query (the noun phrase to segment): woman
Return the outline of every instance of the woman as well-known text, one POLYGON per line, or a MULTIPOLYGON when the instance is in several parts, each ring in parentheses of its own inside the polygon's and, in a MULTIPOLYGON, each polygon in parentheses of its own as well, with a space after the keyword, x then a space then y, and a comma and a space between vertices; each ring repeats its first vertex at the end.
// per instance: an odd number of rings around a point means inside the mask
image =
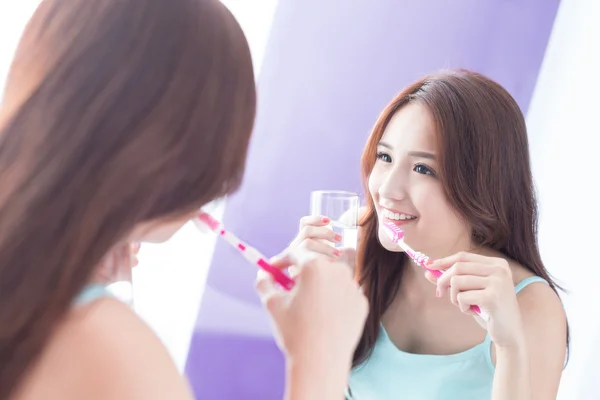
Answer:
MULTIPOLYGON (((241 182, 256 106, 254 78, 248 46, 241 30, 229 12, 217 0, 43 0, 25 30, 9 74, 0 116, 0 365, 0 399, 191 399, 191 392, 156 336, 127 306, 107 296, 103 288, 92 284, 106 271, 108 259, 130 242, 159 242, 167 239, 205 204, 234 191, 241 182)), ((301 266, 297 288, 291 293, 280 292, 268 278, 259 282, 258 289, 274 320, 288 363, 288 398, 330 398, 343 395, 347 371, 363 322, 352 317, 355 308, 366 317, 367 306, 347 267, 301 251, 286 253, 278 263, 301 266), (323 349, 334 349, 337 360, 322 360, 323 349), (307 323, 315 313, 323 325, 307 323), (341 285, 341 289, 329 287, 333 279, 341 285), (323 307, 310 308, 315 300, 323 307)))
MULTIPOLYGON (((479 74, 460 70, 432 75, 411 85, 394 98, 379 117, 365 147, 362 159, 363 179, 368 196, 361 222, 361 238, 358 249, 356 276, 370 302, 370 313, 354 357, 348 395, 358 399, 416 398, 421 399, 555 399, 566 353, 567 337, 566 318, 553 282, 543 264, 537 246, 537 211, 529 160, 527 134, 523 116, 513 98, 498 84, 479 74), (381 225, 391 221, 404 229, 406 242, 435 260, 428 268, 446 271, 439 279, 417 266, 389 239, 381 225), (491 316, 487 324, 469 309, 476 303, 491 316)), ((301 232, 293 243, 335 257, 333 249, 319 240, 336 240, 319 217, 305 217, 301 223, 301 232)))

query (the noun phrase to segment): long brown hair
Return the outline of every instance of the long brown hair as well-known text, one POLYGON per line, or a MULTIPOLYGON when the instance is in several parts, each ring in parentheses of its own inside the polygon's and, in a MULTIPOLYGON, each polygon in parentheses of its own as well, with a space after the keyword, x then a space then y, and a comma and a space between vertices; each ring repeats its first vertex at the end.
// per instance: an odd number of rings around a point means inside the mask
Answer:
MULTIPOLYGON (((477 245, 494 249, 516 261, 535 274, 547 280, 554 291, 558 288, 543 265, 537 243, 537 205, 532 177, 525 120, 516 102, 506 90, 495 82, 479 74, 463 70, 441 72, 415 82, 395 97, 380 115, 370 135, 362 156, 362 180, 368 194, 368 179, 376 160, 377 146, 389 121, 397 111, 410 102, 417 102, 428 108, 435 120, 438 141, 440 178, 448 201, 454 208, 472 226, 472 240, 477 245)), ((362 363, 370 356, 380 331, 380 320, 399 290, 405 254, 386 251, 380 244, 377 235, 378 223, 372 198, 367 195, 367 207, 361 222, 363 238, 358 249, 357 277, 370 303, 370 310, 361 339, 354 355, 353 366, 362 363)))
POLYGON ((0 400, 9 398, 35 360, 77 294, 84 288, 102 257, 140 222, 187 215, 210 201, 234 191, 241 183, 255 111, 256 94, 250 52, 242 30, 227 9, 217 0, 43 0, 26 28, 9 75, 2 111, 4 120, 0 134, 0 341, 0 400))

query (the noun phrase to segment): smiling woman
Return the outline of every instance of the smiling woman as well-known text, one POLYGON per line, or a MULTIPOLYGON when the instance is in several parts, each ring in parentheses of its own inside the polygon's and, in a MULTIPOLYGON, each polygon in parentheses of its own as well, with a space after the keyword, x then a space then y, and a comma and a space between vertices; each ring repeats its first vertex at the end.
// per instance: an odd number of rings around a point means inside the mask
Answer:
POLYGON ((373 129, 362 157, 363 178, 369 193, 357 259, 358 278, 370 301, 371 311, 354 359, 355 368, 350 383, 353 394, 390 398, 396 393, 419 393, 419 399, 436 398, 442 390, 448 398, 526 399, 532 392, 555 398, 564 360, 566 339, 566 323, 556 288, 541 260, 536 237, 537 209, 530 168, 526 127, 520 108, 507 91, 486 77, 467 71, 450 71, 428 77, 406 88, 385 109, 373 129), (415 268, 380 227, 388 221, 401 225, 411 246, 440 260, 429 268, 447 270, 440 280, 415 268), (492 320, 486 325, 469 310, 469 304, 478 304, 490 314, 492 320), (437 383, 424 385, 424 377, 437 383), (544 283, 523 289, 536 281, 544 283), (431 282, 437 285, 434 297, 431 282), (548 317, 537 318, 538 312, 548 317), (539 341, 543 331, 547 336, 539 341))

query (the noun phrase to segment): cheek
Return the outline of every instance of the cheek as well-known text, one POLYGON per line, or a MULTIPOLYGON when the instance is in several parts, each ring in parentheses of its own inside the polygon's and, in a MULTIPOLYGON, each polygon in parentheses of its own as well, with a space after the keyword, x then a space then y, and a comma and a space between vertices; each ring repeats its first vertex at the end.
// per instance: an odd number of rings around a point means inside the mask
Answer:
POLYGON ((374 168, 370 175, 369 174, 368 185, 369 191, 371 196, 375 203, 379 202, 378 201, 379 193, 379 189, 381 186, 382 182, 382 174, 377 172, 375 168, 374 168))
POLYGON ((368 184, 369 192, 374 202, 377 202, 377 197, 378 187, 372 174, 369 177, 368 184))
POLYGON ((441 186, 438 181, 421 179, 412 185, 410 192, 411 199, 414 205, 423 219, 430 219, 440 217, 442 217, 451 211, 449 204, 447 201, 441 186))
POLYGON ((431 187, 428 191, 423 191, 413 198, 416 207, 419 211, 421 219, 420 224, 422 229, 428 232, 428 237, 437 237, 437 240, 444 240, 444 238, 455 238, 462 235, 465 231, 466 225, 464 221, 454 210, 454 209, 447 200, 441 188, 431 187))

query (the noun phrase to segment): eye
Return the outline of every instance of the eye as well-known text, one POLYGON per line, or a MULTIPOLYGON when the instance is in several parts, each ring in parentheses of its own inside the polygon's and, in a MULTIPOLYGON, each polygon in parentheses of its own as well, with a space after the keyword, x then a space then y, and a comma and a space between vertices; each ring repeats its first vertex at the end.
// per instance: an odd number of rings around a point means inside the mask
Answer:
POLYGON ((383 152, 378 152, 376 156, 377 159, 387 163, 390 163, 391 161, 391 157, 387 154, 383 152))
POLYGON ((420 174, 427 175, 436 176, 436 174, 434 170, 424 164, 416 164, 412 170, 420 174))

